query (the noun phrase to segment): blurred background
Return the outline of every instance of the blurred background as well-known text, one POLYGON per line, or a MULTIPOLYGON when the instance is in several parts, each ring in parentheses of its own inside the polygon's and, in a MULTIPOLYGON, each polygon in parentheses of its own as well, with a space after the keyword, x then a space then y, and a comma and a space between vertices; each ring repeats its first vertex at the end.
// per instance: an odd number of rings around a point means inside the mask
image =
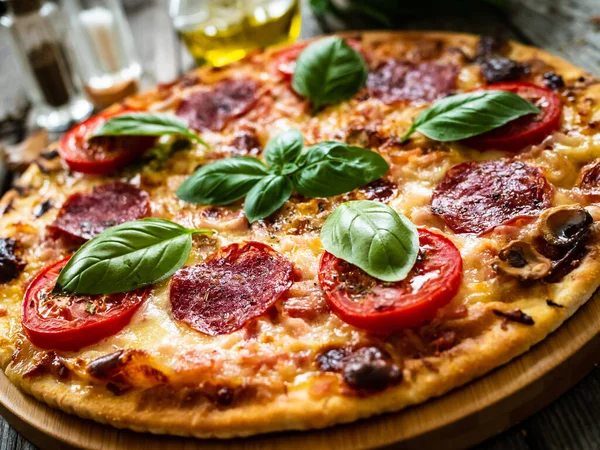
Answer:
MULTIPOLYGON (((172 80, 197 65, 208 64, 219 66, 238 59, 257 49, 342 30, 379 29, 445 30, 497 36, 540 47, 566 59, 600 77, 600 0, 175 0, 0 0, 0 182, 25 167, 29 161, 72 124, 132 93, 172 80)), ((523 423, 483 444, 479 448, 527 450, 573 448, 600 448, 600 369, 596 369, 567 394, 523 423)), ((29 443, 0 418, 0 449, 34 449, 29 443)))
POLYGON ((421 0, 417 2, 400 0, 0 0, 0 143, 11 145, 22 140, 38 128, 46 128, 53 138, 72 123, 138 90, 172 80, 196 65, 207 64, 222 65, 243 57, 255 49, 345 29, 438 29, 496 35, 536 45, 566 58, 595 74, 600 74, 600 0, 421 0))

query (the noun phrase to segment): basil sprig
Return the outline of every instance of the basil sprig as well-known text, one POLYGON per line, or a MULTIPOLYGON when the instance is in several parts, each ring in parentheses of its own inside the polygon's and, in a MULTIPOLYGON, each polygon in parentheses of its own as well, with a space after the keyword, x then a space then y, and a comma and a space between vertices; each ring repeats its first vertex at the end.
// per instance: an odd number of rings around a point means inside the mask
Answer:
POLYGON ((185 123, 179 119, 169 114, 159 113, 148 113, 137 112, 133 113, 127 113, 115 116, 104 122, 99 128, 95 130, 91 138, 99 136, 148 136, 179 135, 201 144, 207 146, 206 142, 196 133, 189 129, 185 123))
POLYGON ((187 202, 214 205, 226 205, 246 196, 244 207, 246 216, 250 223, 267 217, 279 209, 290 197, 294 189, 306 197, 327 197, 345 193, 382 177, 389 169, 387 162, 379 154, 363 148, 350 146, 342 142, 328 141, 303 149, 303 135, 297 130, 291 129, 272 138, 265 147, 264 157, 268 165, 253 157, 236 157, 220 160, 203 166, 185 180, 176 193, 179 198, 187 202))
POLYGON ((320 236, 323 247, 335 256, 357 266, 371 276, 386 282, 395 282, 405 279, 416 261, 419 248, 419 239, 418 232, 414 224, 407 218, 390 207, 380 202, 362 200, 346 202, 337 207, 324 223, 320 236))
POLYGON ((418 131, 431 139, 443 142, 460 140, 475 136, 507 124, 509 122, 525 115, 542 113, 540 109, 522 97, 512 92, 493 90, 486 90, 455 95, 436 101, 433 106, 419 114, 408 131, 402 138, 401 142, 405 142, 414 132, 418 131))
POLYGON ((351 97, 363 86, 367 78, 368 72, 367 65, 360 54, 339 37, 329 37, 318 41, 306 47, 301 53, 297 59, 294 71, 292 86, 297 93, 305 97, 309 98, 315 112, 323 106, 338 103, 351 97))
POLYGON ((148 218, 129 222, 109 228, 83 245, 72 257, 61 271, 53 291, 93 295, 98 294, 110 294, 130 291, 169 277, 185 263, 191 250, 192 242, 192 235, 201 233, 212 234, 212 230, 202 229, 192 230, 167 220, 154 218, 148 218))

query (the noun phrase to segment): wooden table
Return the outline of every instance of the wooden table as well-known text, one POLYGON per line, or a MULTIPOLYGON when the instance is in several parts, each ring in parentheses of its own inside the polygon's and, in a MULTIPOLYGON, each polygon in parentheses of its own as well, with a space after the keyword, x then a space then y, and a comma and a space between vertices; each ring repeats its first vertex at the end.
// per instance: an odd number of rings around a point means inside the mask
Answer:
MULTIPOLYGON (((502 11, 491 6, 463 7, 447 14, 394 20, 395 29, 444 30, 470 32, 481 34, 497 34, 529 44, 538 46, 565 58, 600 77, 600 0, 513 0, 509 10, 502 11)), ((600 448, 600 367, 596 366, 581 382, 552 404, 513 428, 479 445, 476 449, 512 450, 577 449, 600 448)), ((176 55, 173 51, 174 38, 170 29, 164 0, 126 0, 127 12, 146 74, 144 84, 149 85, 170 80, 176 74, 175 67, 176 55)), ((19 78, 18 71, 10 54, 6 36, 0 36, 0 117, 3 109, 11 109, 24 93, 14 87, 14 80, 19 78)), ((36 448, 0 418, 0 450, 31 450, 36 448)), ((307 37, 338 30, 333 23, 315 18, 306 6, 303 12, 302 36, 307 37)))

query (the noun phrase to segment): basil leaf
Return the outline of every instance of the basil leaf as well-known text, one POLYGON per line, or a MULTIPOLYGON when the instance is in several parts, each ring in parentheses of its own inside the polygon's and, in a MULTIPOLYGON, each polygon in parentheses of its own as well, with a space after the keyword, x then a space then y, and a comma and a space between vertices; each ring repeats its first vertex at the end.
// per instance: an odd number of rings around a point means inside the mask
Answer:
POLYGON ((148 218, 122 224, 108 229, 83 245, 73 256, 61 271, 53 291, 93 295, 98 294, 110 294, 130 291, 155 282, 170 276, 186 262, 192 246, 192 235, 198 233, 212 233, 212 230, 191 230, 164 219, 148 218))
POLYGON ((323 247, 337 257, 357 266, 371 276, 387 282, 395 282, 405 279, 416 261, 419 248, 419 238, 417 230, 414 224, 404 216, 385 204, 373 201, 352 201, 344 203, 337 207, 324 223, 320 236, 323 247))
POLYGON ((297 59, 294 72, 292 86, 297 93, 305 97, 309 98, 315 111, 324 105, 334 104, 352 97, 365 83, 368 72, 367 66, 360 54, 349 46, 343 39, 334 36, 320 40, 306 47, 297 59))
POLYGON ((314 14, 318 16, 323 16, 327 14, 329 12, 330 6, 329 4, 330 0, 309 0, 309 4, 314 14))
POLYGON ((202 167, 184 181, 175 194, 181 199, 188 202, 211 205, 224 205, 229 204, 245 196, 267 173, 267 168, 259 159, 251 157, 234 157, 216 161, 202 167))
POLYGON ((307 197, 327 197, 345 193, 380 178, 389 170, 389 166, 383 157, 377 153, 360 147, 350 146, 341 142, 325 141, 308 148, 302 153, 296 162, 299 168, 297 172, 293 174, 293 179, 296 190, 301 194, 307 197))
POLYGON ((268 175, 259 182, 248 192, 245 202, 245 214, 249 222, 252 223, 256 221, 267 217, 279 209, 291 196, 293 189, 292 182, 286 176, 276 175, 268 175))
POLYGON ((110 118, 99 127, 93 134, 91 138, 99 136, 150 136, 173 135, 180 135, 197 142, 205 146, 208 146, 200 136, 189 129, 186 124, 179 119, 171 115, 162 113, 127 113, 110 118))
POLYGON ((405 142, 414 131, 418 131, 431 139, 443 142, 460 140, 481 134, 504 125, 509 122, 520 117, 531 114, 539 114, 541 110, 531 103, 520 96, 511 92, 491 90, 487 90, 455 95, 436 101, 434 105, 421 113, 416 119, 409 130, 402 138, 401 142, 405 142))
POLYGON ((290 129, 270 139, 267 144, 264 151, 264 156, 266 161, 273 169, 281 171, 286 164, 293 163, 302 151, 304 140, 302 133, 296 129, 290 129))

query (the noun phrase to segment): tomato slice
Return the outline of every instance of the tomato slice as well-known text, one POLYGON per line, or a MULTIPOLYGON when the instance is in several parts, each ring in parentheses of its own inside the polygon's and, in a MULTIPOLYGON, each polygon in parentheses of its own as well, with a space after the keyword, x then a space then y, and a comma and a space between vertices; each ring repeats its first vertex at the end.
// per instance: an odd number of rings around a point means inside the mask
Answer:
POLYGON ((536 105, 543 112, 535 116, 530 115, 522 117, 510 122, 503 126, 466 140, 468 145, 481 149, 496 149, 510 151, 517 151, 528 145, 539 143, 553 131, 559 128, 562 109, 562 101, 556 93, 548 89, 540 87, 530 83, 519 82, 501 83, 489 85, 484 89, 509 91, 517 94, 536 105))
POLYGON ((101 295, 90 296, 57 294, 51 292, 61 270, 70 258, 70 256, 42 269, 32 280, 25 293, 23 307, 23 317, 22 321, 25 332, 33 344, 41 348, 68 351, 74 351, 97 342, 104 338, 114 334, 128 324, 135 312, 147 297, 149 289, 145 288, 123 294, 101 295))
POLYGON ((106 174, 125 166, 136 160, 142 153, 154 144, 156 137, 150 136, 106 136, 98 137, 88 140, 89 136, 103 123, 110 118, 133 110, 125 108, 114 112, 107 112, 98 114, 75 126, 62 137, 59 147, 59 153, 71 170, 88 174, 106 174))
MULTIPOLYGON (((275 66, 280 74, 282 75, 285 80, 290 81, 293 77, 296 61, 301 52, 312 42, 299 42, 292 46, 286 48, 276 54, 275 66)), ((355 39, 346 39, 346 41, 354 50, 358 51, 365 60, 370 59, 362 51, 360 42, 355 39)))
POLYGON ((296 60, 301 52, 308 46, 309 42, 301 42, 303 43, 298 43, 279 52, 276 57, 276 62, 275 64, 278 71, 283 77, 284 79, 288 81, 292 79, 296 63, 296 60))
POLYGON ((386 283, 372 277, 357 267, 327 252, 322 256, 319 272, 319 281, 331 309, 345 322, 356 327, 380 334, 393 332, 403 328, 414 327, 434 318, 437 310, 450 302, 458 290, 462 273, 462 259, 459 251, 448 238, 420 227, 419 231, 420 249, 418 259, 406 279, 395 283, 386 283))

